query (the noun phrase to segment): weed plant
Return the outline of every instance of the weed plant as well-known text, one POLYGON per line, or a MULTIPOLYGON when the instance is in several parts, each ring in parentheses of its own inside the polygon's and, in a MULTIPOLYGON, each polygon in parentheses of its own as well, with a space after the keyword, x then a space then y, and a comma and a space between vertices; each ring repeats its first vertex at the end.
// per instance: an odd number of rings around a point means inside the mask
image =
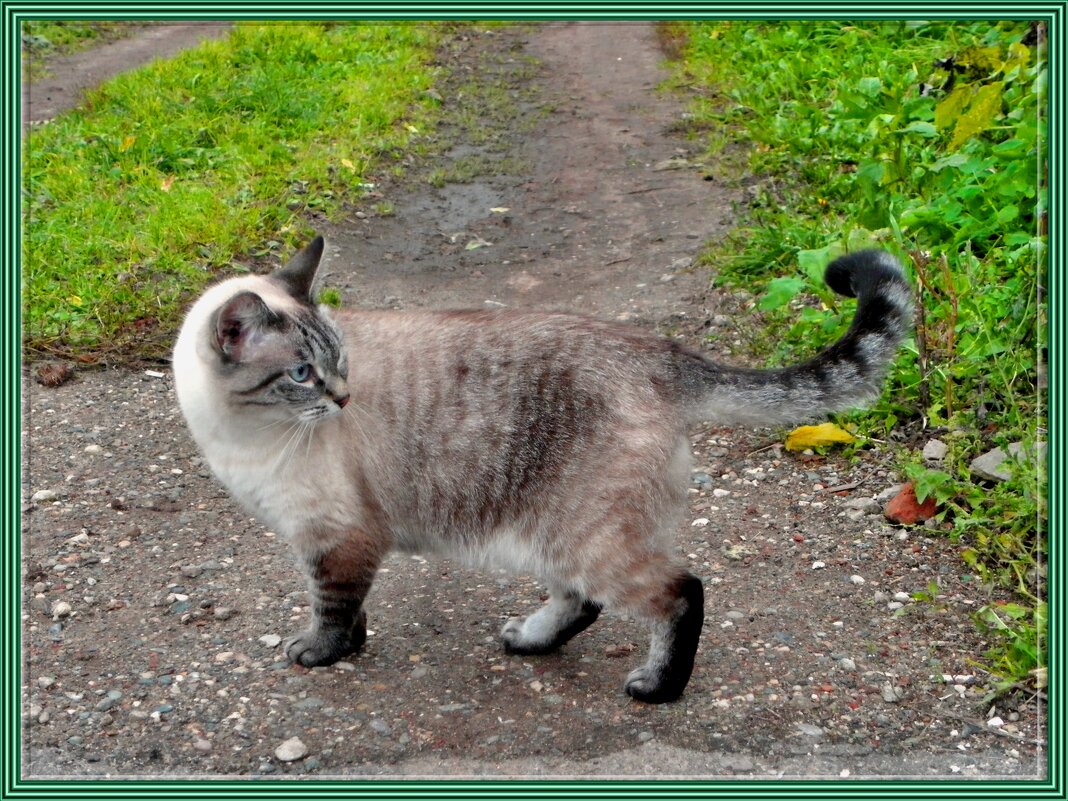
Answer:
POLYGON ((990 632, 992 645, 985 662, 1008 686, 1043 674, 1045 623, 1045 472, 1036 443, 1044 437, 1045 225, 1045 44, 1043 27, 1022 22, 714 22, 686 25, 677 81, 698 89, 690 129, 708 138, 709 162, 734 164, 734 172, 716 176, 748 185, 751 201, 739 228, 705 254, 722 284, 752 291, 772 330, 760 347, 772 362, 790 361, 841 335, 841 303, 822 283, 826 263, 842 252, 874 245, 898 254, 917 288, 916 335, 898 359, 886 392, 873 410, 848 416, 861 430, 918 444, 936 434, 951 447, 938 471, 903 450, 904 473, 916 481, 919 496, 935 496, 941 505, 940 528, 956 541, 972 574, 991 588, 1012 588, 1016 598, 988 604, 976 618, 990 632), (1012 463, 1013 478, 996 486, 980 484, 969 470, 970 460, 989 448, 1022 441, 1025 457, 1012 463))
POLYGON ((117 77, 89 95, 81 108, 29 133, 23 163, 24 247, 23 251, 24 345, 29 356, 53 355, 99 362, 117 354, 160 358, 166 354, 181 311, 188 298, 236 258, 248 261, 280 252, 307 237, 309 213, 331 214, 342 201, 366 190, 374 170, 410 145, 428 120, 434 70, 429 68, 439 30, 434 26, 408 24, 239 24, 227 40, 203 44, 178 56, 117 77))

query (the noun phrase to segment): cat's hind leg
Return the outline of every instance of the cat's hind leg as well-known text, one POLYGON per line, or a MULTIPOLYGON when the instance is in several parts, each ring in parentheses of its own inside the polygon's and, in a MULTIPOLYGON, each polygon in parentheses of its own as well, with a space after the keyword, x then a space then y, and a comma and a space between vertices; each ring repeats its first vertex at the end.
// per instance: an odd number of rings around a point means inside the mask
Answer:
POLYGON ((651 622, 651 641, 649 655, 645 664, 629 673, 624 688, 632 698, 649 703, 663 703, 676 700, 683 692, 691 676, 704 618, 704 592, 700 579, 686 572, 671 583, 660 600, 651 622))
POLYGON ((503 628, 501 634, 505 650, 510 654, 531 655, 551 653, 592 624, 600 614, 601 606, 570 590, 551 589, 549 601, 539 610, 526 618, 511 618, 503 628))

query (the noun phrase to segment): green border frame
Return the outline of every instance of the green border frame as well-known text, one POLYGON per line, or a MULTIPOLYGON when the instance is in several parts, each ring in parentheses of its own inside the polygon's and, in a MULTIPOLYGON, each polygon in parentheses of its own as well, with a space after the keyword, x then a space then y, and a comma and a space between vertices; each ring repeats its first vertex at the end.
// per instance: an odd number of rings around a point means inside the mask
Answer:
POLYGON ((1046 781, 922 780, 657 780, 635 779, 558 780, 332 779, 314 780, 214 779, 116 779, 26 780, 21 778, 21 628, 20 615, 21 467, 20 148, 21 67, 20 26, 25 19, 127 19, 188 20, 357 18, 370 20, 397 19, 599 20, 840 18, 1031 19, 1047 22, 1048 56, 1046 179, 1048 183, 1048 361, 1049 393, 1048 472, 1049 531, 1059 535, 1064 515, 1064 329, 1065 245, 1065 1, 1007 3, 990 0, 922 2, 755 2, 634 2, 434 3, 283 2, 240 0, 225 2, 45 2, 0 0, 0 43, 3 83, 2 238, 3 259, 2 284, 0 407, 3 454, 0 470, 4 495, 0 632, 0 732, 1 798, 255 798, 259 797, 498 798, 694 798, 715 796, 745 798, 1065 798, 1064 683, 1064 542, 1049 536, 1049 680, 1047 710, 1048 759, 1046 781))

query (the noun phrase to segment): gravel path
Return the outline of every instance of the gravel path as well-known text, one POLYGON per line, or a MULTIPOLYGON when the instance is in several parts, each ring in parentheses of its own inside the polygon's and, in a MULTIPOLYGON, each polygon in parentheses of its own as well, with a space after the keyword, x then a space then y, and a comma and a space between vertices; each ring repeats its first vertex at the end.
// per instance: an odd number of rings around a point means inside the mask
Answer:
MULTIPOLYGON (((656 708, 629 701, 621 681, 645 649, 645 631, 632 621, 608 615, 552 657, 506 656, 496 638, 503 620, 537 607, 543 590, 530 580, 400 554, 389 557, 367 602, 370 634, 364 653, 328 669, 287 666, 278 643, 306 619, 307 594, 283 542, 239 510, 210 476, 183 427, 167 366, 81 373, 57 389, 24 380, 23 567, 24 707, 23 776, 605 776, 1041 778, 1045 770, 1041 709, 1033 702, 985 703, 987 677, 971 664, 985 649, 969 618, 989 597, 967 575, 956 546, 936 530, 892 528, 881 515, 882 500, 898 481, 878 446, 855 461, 782 452, 782 431, 695 429, 690 513, 676 540, 706 584, 706 626, 693 679, 681 701, 656 708), (935 600, 914 600, 934 580, 940 588, 935 600)), ((342 288, 346 302, 406 308, 499 305, 582 310, 658 328, 698 344, 715 331, 717 357, 744 362, 745 298, 708 290, 706 277, 689 268, 701 242, 731 225, 736 191, 701 179, 687 141, 670 133, 682 102, 656 90, 660 56, 650 26, 570 24, 474 34, 443 55, 460 81, 471 75, 498 88, 512 105, 478 121, 486 137, 461 140, 421 173, 477 164, 464 183, 380 182, 379 194, 339 223, 325 224, 329 283, 342 288)), ((446 90, 445 103, 463 117, 465 98, 446 90)))

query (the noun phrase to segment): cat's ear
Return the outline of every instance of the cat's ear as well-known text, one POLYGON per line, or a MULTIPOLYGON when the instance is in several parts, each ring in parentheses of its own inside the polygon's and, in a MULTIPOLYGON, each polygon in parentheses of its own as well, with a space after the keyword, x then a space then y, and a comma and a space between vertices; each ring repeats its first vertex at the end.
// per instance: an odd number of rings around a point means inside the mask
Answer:
POLYGON ((216 312, 213 340, 213 345, 226 361, 240 361, 249 344, 267 329, 280 327, 283 319, 270 309, 258 295, 252 292, 244 292, 234 296, 216 312))
POLYGON ((273 273, 272 277, 282 283, 291 295, 300 300, 311 303, 311 289, 324 249, 324 240, 322 236, 316 236, 309 244, 295 255, 285 267, 273 273))

